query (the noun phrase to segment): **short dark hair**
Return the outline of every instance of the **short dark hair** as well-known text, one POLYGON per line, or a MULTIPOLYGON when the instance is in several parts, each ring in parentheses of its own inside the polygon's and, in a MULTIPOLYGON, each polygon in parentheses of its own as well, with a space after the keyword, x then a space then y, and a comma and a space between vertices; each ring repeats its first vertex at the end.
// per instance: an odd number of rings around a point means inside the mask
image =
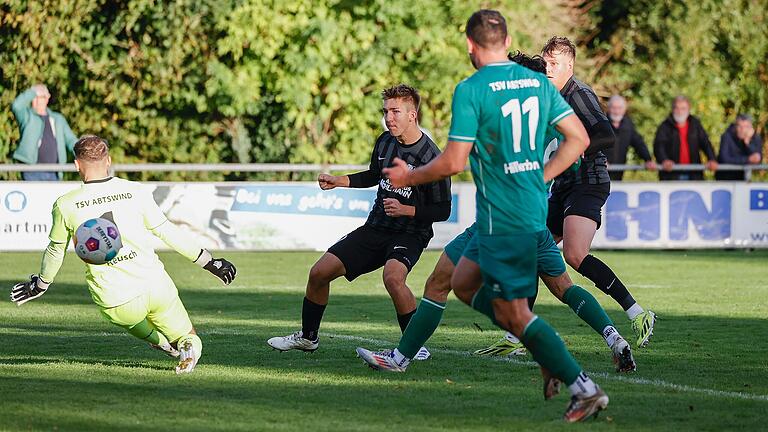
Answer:
POLYGON ((416 111, 419 112, 420 100, 420 96, 417 90, 414 88, 405 84, 399 84, 392 87, 387 88, 382 91, 382 96, 383 100, 396 99, 404 99, 412 103, 416 111))
POLYGON ((570 41, 567 37, 561 36, 554 36, 549 39, 542 49, 542 55, 553 55, 557 53, 564 53, 570 55, 571 58, 576 59, 576 48, 573 42, 570 41))
POLYGON ((746 121, 750 123, 754 123, 752 122, 754 121, 752 116, 746 113, 741 113, 737 115, 736 120, 737 121, 746 121))
POLYGON ((95 162, 105 159, 109 154, 109 148, 108 143, 106 140, 95 135, 84 135, 74 144, 74 152, 76 159, 84 161, 95 162))
POLYGON ((515 54, 511 53, 508 54, 508 58, 509 60, 529 69, 536 72, 542 73, 546 73, 546 62, 540 55, 529 56, 519 51, 515 54))
POLYGON ((503 45, 508 35, 506 21, 502 14, 495 10, 482 9, 473 13, 467 22, 465 32, 467 37, 482 48, 489 48, 503 45))

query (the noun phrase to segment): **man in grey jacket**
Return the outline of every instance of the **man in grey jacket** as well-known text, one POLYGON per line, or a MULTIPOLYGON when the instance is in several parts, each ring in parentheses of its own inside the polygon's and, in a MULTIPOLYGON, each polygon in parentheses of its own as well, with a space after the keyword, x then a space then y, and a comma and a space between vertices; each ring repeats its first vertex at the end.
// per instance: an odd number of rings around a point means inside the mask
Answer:
MULTIPOLYGON (((62 114, 48 108, 50 93, 45 85, 37 84, 19 95, 12 104, 12 111, 19 124, 20 134, 19 144, 13 156, 16 161, 27 164, 43 163, 48 164, 65 164, 67 160, 67 150, 72 151, 77 138, 71 130, 66 120, 62 114)), ((53 172, 23 172, 22 179, 29 181, 55 181, 61 179, 61 173, 53 172)))

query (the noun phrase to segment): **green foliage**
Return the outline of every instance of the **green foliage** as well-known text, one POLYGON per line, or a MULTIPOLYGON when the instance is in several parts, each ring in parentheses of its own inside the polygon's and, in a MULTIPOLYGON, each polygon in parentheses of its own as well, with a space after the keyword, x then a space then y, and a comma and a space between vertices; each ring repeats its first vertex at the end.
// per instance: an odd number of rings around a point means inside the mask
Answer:
MULTIPOLYGON (((7 58, 3 59, 2 106, 8 106, 14 96, 35 82, 45 82, 54 90, 56 101, 52 107, 64 113, 76 134, 93 133, 105 136, 112 143, 114 159, 119 162, 149 161, 154 162, 215 162, 232 156, 229 147, 219 136, 223 130, 217 128, 219 112, 209 110, 209 101, 203 93, 208 78, 206 66, 212 54, 209 43, 213 30, 210 22, 213 18, 212 2, 177 1, 167 5, 149 0, 125 2, 100 2, 78 1, 41 3, 11 2, 5 5, 2 37, 7 58)), ((3 109, 0 133, 11 140, 4 139, 4 156, 9 157, 18 132, 10 114, 3 109)))
MULTIPOLYGON (((31 3, 20 0, 9 0, 0 5, 2 68, 0 106, 9 107, 15 95, 37 82, 47 83, 58 99, 51 107, 64 113, 76 134, 93 133, 105 136, 113 146, 115 162, 267 162, 362 163, 367 160, 371 144, 380 131, 381 89, 404 81, 421 90, 423 125, 432 130, 439 142, 444 142, 449 124, 450 101, 455 83, 472 72, 462 32, 466 19, 478 5, 457 1, 426 0, 419 2, 372 0, 361 2, 345 0, 247 1, 243 2, 126 0, 117 2, 72 0, 31 3)), ((482 6, 500 8, 509 19, 514 46, 530 51, 538 48, 553 7, 498 0, 482 6)), ((19 133, 9 108, 0 111, 0 155, 8 163, 19 133)), ((169 180, 202 176, 164 173, 139 175, 141 179, 153 178, 169 180)), ((244 178, 235 173, 226 178, 244 178)), ((207 178, 224 178, 216 173, 207 178)))
MULTIPOLYGON (((21 0, 7 0, 0 4, 0 107, 0 162, 10 162, 19 132, 9 108, 14 97, 34 83, 44 82, 54 91, 53 109, 63 112, 76 134, 93 133, 105 136, 112 144, 115 162, 251 162, 365 163, 373 140, 380 132, 381 89, 405 81, 422 91, 422 125, 431 130, 439 144, 444 144, 450 119, 450 100, 455 83, 472 72, 462 34, 465 19, 479 6, 500 9, 508 19, 514 48, 535 53, 551 34, 568 34, 563 26, 580 35, 587 52, 579 55, 578 71, 603 97, 617 91, 630 98, 632 114, 649 145, 675 94, 687 94, 716 146, 723 130, 739 111, 751 112, 757 119, 758 132, 764 133, 768 118, 768 25, 761 0, 641 1, 587 2, 581 10, 554 2, 486 1, 480 5, 457 1, 424 0, 419 2, 372 0, 213 1, 77 0, 29 2, 21 0)), ((135 175, 141 179, 256 179, 264 176, 238 173, 157 173, 135 175)), ((298 180, 306 175, 286 174, 278 177, 298 180)))
POLYGON ((587 38, 589 54, 597 64, 604 65, 594 77, 605 94, 618 92, 630 99, 631 113, 642 134, 651 145, 657 125, 669 114, 673 96, 680 94, 688 96, 692 102, 692 113, 701 119, 715 147, 719 149, 719 138, 738 113, 747 112, 756 117, 756 130, 764 135, 768 117, 768 24, 765 13, 765 2, 761 0, 702 0, 691 2, 640 0, 605 2, 590 12, 599 30, 594 39, 587 38))

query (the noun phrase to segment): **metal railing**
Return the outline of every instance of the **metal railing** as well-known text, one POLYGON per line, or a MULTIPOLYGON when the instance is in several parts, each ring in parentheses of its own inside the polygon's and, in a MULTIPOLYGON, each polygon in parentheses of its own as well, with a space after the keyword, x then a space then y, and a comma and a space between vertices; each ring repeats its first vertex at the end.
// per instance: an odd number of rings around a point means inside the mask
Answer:
MULTIPOLYGON (((273 172, 319 172, 340 171, 361 171, 367 169, 369 165, 347 164, 305 164, 271 163, 233 164, 224 163, 204 164, 170 163, 139 163, 135 164, 115 164, 111 166, 112 173, 125 172, 240 172, 244 173, 273 172)), ((0 164, 0 172, 76 172, 75 164, 0 164)), ((750 182, 753 171, 768 170, 768 164, 752 165, 742 165, 720 164, 717 171, 744 171, 744 179, 750 182)), ((641 165, 621 165, 615 164, 608 167, 608 171, 646 171, 645 167, 641 165)), ((702 164, 693 164, 691 165, 675 165, 671 171, 690 171, 705 170, 706 166, 702 164)))

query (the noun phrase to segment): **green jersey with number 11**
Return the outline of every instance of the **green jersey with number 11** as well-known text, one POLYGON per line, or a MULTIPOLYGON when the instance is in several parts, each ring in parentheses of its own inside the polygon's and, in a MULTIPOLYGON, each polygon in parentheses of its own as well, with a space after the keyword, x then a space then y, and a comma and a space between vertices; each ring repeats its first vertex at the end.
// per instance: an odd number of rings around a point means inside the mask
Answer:
POLYGON ((500 62, 486 65, 456 86, 452 103, 452 118, 449 140, 474 144, 469 161, 477 188, 476 199, 478 229, 481 234, 499 235, 537 232, 546 229, 547 201, 543 176, 546 129, 574 112, 545 76, 512 62, 500 62))

